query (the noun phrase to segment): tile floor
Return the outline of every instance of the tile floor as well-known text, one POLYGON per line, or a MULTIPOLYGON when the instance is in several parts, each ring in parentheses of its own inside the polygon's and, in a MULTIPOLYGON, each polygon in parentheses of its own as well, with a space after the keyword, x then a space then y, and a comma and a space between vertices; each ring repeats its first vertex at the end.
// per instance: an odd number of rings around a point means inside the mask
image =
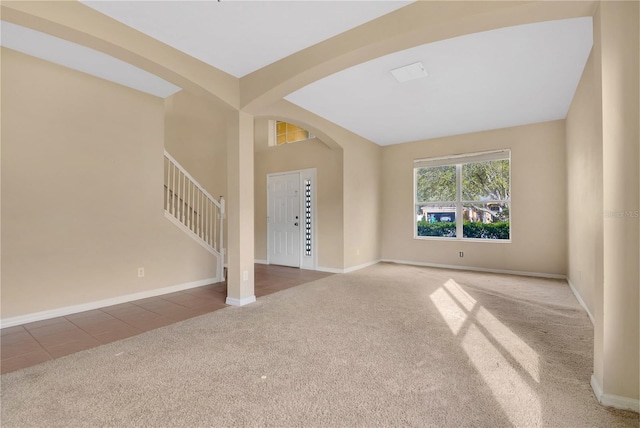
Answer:
MULTIPOLYGON (((226 291, 226 283, 219 283, 75 314, 2 329, 0 341, 0 372, 6 373, 135 335, 150 330, 214 311, 225 307, 226 291)), ((272 265, 257 265, 255 267, 255 294, 257 298, 288 288, 302 284, 331 275, 326 273, 272 265)))

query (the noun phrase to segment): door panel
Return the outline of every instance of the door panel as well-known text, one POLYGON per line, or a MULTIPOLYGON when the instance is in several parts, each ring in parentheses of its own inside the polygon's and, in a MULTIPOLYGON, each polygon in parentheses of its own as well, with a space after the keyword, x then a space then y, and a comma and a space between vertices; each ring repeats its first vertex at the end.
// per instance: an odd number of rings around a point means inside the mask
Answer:
POLYGON ((299 173, 293 173, 268 177, 268 203, 269 255, 269 263, 295 267, 300 267, 300 221, 299 216, 300 205, 299 194, 300 178, 299 173))

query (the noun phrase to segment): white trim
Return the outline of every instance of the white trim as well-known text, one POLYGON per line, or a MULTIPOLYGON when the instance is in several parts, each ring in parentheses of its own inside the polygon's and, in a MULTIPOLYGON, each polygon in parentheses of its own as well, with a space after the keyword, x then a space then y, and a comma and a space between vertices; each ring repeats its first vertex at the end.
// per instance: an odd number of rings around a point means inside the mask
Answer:
POLYGON ((257 264, 269 265, 269 262, 267 260, 261 259, 254 259, 254 263, 257 264))
POLYGON ((193 178, 179 162, 168 153, 166 149, 164 151, 164 156, 168 158, 196 187, 206 196, 219 208, 221 208, 221 203, 208 192, 204 188, 198 181, 193 178))
POLYGON ((317 168, 308 168, 299 170, 285 171, 267 174, 267 189, 266 193, 267 197, 266 205, 267 209, 267 259, 265 264, 270 264, 271 234, 270 232, 271 224, 269 220, 270 204, 270 179, 273 177, 297 174, 299 182, 298 190, 299 196, 299 238, 299 258, 298 265, 292 267, 310 270, 317 270, 318 239, 317 226, 317 196, 318 191, 317 168), (312 237, 312 256, 305 256, 305 234, 303 231, 305 209, 304 190, 304 179, 310 179, 312 183, 311 203, 312 237))
POLYGON ((73 314, 101 308, 142 299, 180 291, 210 284, 220 282, 219 278, 215 277, 176 285, 157 289, 140 292, 97 301, 33 313, 4 319, 0 320, 0 328, 4 328, 73 314))
POLYGON ((414 224, 413 239, 444 239, 454 241, 512 243, 512 227, 511 214, 509 217, 509 238, 505 240, 503 239, 489 239, 467 238, 463 237, 463 217, 464 205, 475 202, 490 203, 507 203, 511 208, 511 199, 503 200, 468 201, 462 199, 462 165, 469 163, 487 161, 508 160, 509 164, 509 191, 511 194, 512 174, 511 149, 502 149, 485 152, 479 152, 464 154, 451 155, 440 157, 414 160, 413 177, 413 216, 412 223, 414 224), (456 196, 456 201, 417 201, 417 171, 421 168, 437 167, 438 166, 455 166, 456 196), (456 213, 456 237, 448 237, 418 236, 418 231, 416 225, 416 216, 418 211, 418 207, 423 206, 433 205, 436 204, 454 204, 456 213))
POLYGON ((269 120, 267 121, 268 133, 267 132, 268 140, 268 147, 273 147, 277 146, 276 141, 277 138, 276 133, 276 121, 274 120, 269 120))
POLYGON ((593 373, 590 380, 590 384, 598 402, 601 402, 601 398, 603 394, 602 389, 594 374, 593 373))
POLYGON ((457 154, 438 157, 419 159, 414 159, 414 168, 418 168, 438 166, 445 166, 468 163, 498 160, 510 160, 511 156, 511 149, 500 149, 498 150, 461 154, 457 154))
POLYGON ((567 281, 571 290, 580 304, 586 312, 593 325, 595 325, 595 320, 592 314, 586 304, 577 290, 574 286, 569 278, 567 276, 567 281))
POLYGON ((479 238, 459 238, 451 237, 429 236, 417 236, 417 229, 414 233, 415 237, 412 239, 418 240, 433 241, 456 242, 475 243, 498 244, 508 244, 512 243, 511 238, 507 239, 501 239, 479 238))
POLYGON ((220 253, 208 244, 201 238, 165 209, 164 214, 165 218, 166 218, 178 227, 189 236, 196 242, 213 255, 219 258, 223 257, 220 253))
POLYGON ((640 400, 603 393, 602 388, 598 382, 594 374, 592 374, 590 384, 599 403, 603 405, 625 410, 631 410, 636 412, 640 412, 640 400))
POLYGON ((382 260, 377 260, 371 261, 363 264, 344 269, 342 273, 348 273, 356 271, 373 265, 377 264, 382 260))
POLYGON ((241 299, 237 299, 229 297, 226 298, 226 302, 224 302, 228 305, 235 306, 244 306, 248 304, 256 302, 256 298, 255 295, 251 295, 253 296, 243 298, 241 299))
POLYGON ((316 271, 325 272, 329 273, 340 274, 344 273, 344 270, 342 269, 337 268, 333 268, 317 266, 316 269, 316 271))
POLYGON ((566 279, 566 275, 546 273, 509 270, 507 270, 486 268, 470 266, 452 265, 429 263, 410 261, 390 259, 382 259, 381 262, 393 263, 411 265, 458 270, 475 271, 492 273, 507 274, 523 276, 541 277, 545 278, 560 279, 566 279))
POLYGON ((371 261, 366 263, 348 268, 343 269, 318 266, 315 270, 317 271, 338 274, 343 274, 352 272, 374 265, 379 263, 383 260, 378 259, 378 260, 371 261))
MULTIPOLYGON (((221 247, 221 251, 219 252, 205 241, 197 234, 193 232, 190 228, 185 225, 173 215, 165 209, 164 214, 165 217, 189 236, 202 247, 216 257, 217 261, 217 274, 218 278, 222 278, 222 273, 220 273, 224 267, 224 259, 225 249, 221 247)), ((223 238, 222 237, 223 232, 222 217, 224 217, 224 200, 222 197, 221 200, 222 208, 220 208, 221 215, 220 228, 220 246, 222 247, 223 238)))

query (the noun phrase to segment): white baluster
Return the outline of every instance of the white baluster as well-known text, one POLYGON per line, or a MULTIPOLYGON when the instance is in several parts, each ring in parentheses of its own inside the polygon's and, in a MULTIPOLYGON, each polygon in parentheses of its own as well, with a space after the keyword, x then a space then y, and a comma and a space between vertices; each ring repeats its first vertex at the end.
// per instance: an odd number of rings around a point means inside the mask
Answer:
POLYGON ((209 225, 207 221, 207 218, 209 218, 209 198, 205 197, 203 201, 201 202, 204 202, 204 215, 203 220, 202 218, 204 224, 202 226, 204 230, 202 235, 205 242, 209 242, 209 225))
MULTIPOLYGON (((220 230, 219 237, 219 251, 222 253, 224 249, 224 235, 223 224, 225 213, 226 208, 225 207, 225 200, 221 195, 220 200, 220 209, 219 230, 220 230)), ((223 254, 222 259, 224 259, 224 255, 223 254)))
POLYGON ((181 219, 182 205, 182 184, 181 186, 183 173, 179 168, 178 172, 177 189, 177 214, 176 218, 179 220, 181 219))
POLYGON ((176 166, 172 163, 173 174, 172 175, 172 208, 171 212, 174 217, 175 217, 175 212, 176 206, 175 202, 176 196, 175 184, 176 178, 176 166))
POLYGON ((220 252, 224 252, 224 232, 225 202, 221 195, 219 202, 213 198, 203 189, 192 178, 169 154, 165 152, 166 180, 166 199, 165 210, 170 213, 193 233, 213 249, 220 252))
POLYGON ((177 190, 177 214, 176 218, 179 220, 181 219, 182 205, 182 185, 181 187, 183 173, 181 169, 178 169, 177 190))
POLYGON ((196 188, 194 184, 192 184, 191 205, 190 229, 190 230, 195 231, 195 192, 197 188, 196 188))
POLYGON ((202 202, 202 196, 203 196, 202 192, 198 192, 198 235, 202 240, 202 234, 204 233, 204 229, 202 226, 203 213, 202 212, 204 209, 204 205, 202 202))
POLYGON ((190 229, 195 233, 197 228, 196 223, 196 205, 197 187, 193 182, 192 186, 192 190, 193 194, 191 200, 191 225, 190 229))
POLYGON ((197 234, 199 238, 200 236, 200 223, 202 216, 202 208, 200 208, 202 196, 202 192, 200 192, 200 188, 196 190, 196 195, 198 195, 196 204, 196 206, 198 209, 198 216, 195 218, 199 221, 196 222, 196 236, 197 234))
POLYGON ((213 232, 211 226, 211 217, 213 213, 213 210, 214 206, 210 199, 208 198, 207 198, 209 209, 209 211, 207 219, 208 223, 209 231, 207 242, 210 246, 211 242, 212 234, 213 232))
POLYGON ((165 159, 167 167, 167 175, 166 188, 167 186, 166 195, 166 210, 169 211, 170 201, 170 195, 169 191, 170 185, 170 172, 171 164, 168 158, 165 157, 165 159))
POLYGON ((213 221, 212 221, 214 213, 215 206, 211 200, 210 203, 210 211, 208 219, 210 232, 208 244, 212 246, 213 246, 213 238, 214 230, 212 226, 213 226, 213 221))
POLYGON ((182 203, 179 205, 182 205, 182 224, 186 224, 184 220, 186 212, 185 205, 187 201, 187 195, 186 197, 187 189, 187 176, 184 172, 182 175, 182 203))
POLYGON ((195 190, 194 211, 194 233, 198 234, 199 232, 198 222, 199 220, 199 210, 198 206, 199 196, 199 190, 196 186, 195 190))
POLYGON ((215 221, 215 217, 217 209, 217 206, 211 200, 211 212, 209 220, 210 220, 210 226, 211 230, 210 243, 211 247, 215 247, 215 238, 216 234, 215 221))
POLYGON ((214 214, 212 217, 212 227, 214 231, 214 235, 212 241, 212 247, 216 248, 217 244, 217 241, 219 233, 217 226, 219 213, 219 208, 217 205, 213 207, 215 208, 214 214))
POLYGON ((192 183, 190 179, 187 183, 188 194, 187 199, 187 228, 188 226, 191 231, 192 220, 191 207, 191 201, 192 187, 192 183))
POLYGON ((214 210, 212 218, 213 224, 212 223, 213 234, 211 246, 215 249, 217 240, 217 230, 216 223, 218 223, 214 220, 217 220, 218 210, 217 206, 213 205, 214 210))

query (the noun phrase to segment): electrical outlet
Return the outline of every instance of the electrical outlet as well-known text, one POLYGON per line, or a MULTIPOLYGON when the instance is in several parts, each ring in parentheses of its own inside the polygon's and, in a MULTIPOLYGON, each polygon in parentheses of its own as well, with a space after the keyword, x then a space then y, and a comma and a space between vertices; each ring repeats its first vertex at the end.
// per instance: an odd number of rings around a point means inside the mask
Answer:
POLYGON ((356 255, 360 255, 360 249, 356 249, 356 255))
POLYGON ((139 267, 138 270, 138 277, 141 278, 145 276, 145 274, 144 267, 139 267))
POLYGON ((248 271, 246 270, 245 269, 242 273, 243 281, 247 281, 249 279, 248 276, 248 271))
POLYGON ((464 257, 464 252, 460 251, 459 253, 459 257, 462 257, 460 258, 464 257))

